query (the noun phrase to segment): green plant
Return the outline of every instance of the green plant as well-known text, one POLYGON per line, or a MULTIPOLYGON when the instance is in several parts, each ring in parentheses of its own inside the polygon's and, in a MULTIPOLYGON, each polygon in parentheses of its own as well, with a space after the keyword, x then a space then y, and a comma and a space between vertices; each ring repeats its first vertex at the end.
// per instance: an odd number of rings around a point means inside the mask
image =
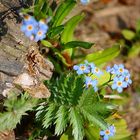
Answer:
MULTIPOLYGON (((23 19, 21 29, 27 37, 37 42, 39 46, 47 47, 50 51, 47 55, 48 59, 54 64, 55 70, 52 79, 44 82, 44 83, 48 88, 52 95, 47 99, 35 99, 26 94, 22 94, 21 96, 11 97, 5 100, 5 107, 7 107, 7 112, 0 113, 0 121, 3 125, 0 127, 0 131, 2 131, 15 128, 17 123, 19 123, 22 117, 28 110, 32 110, 36 115, 35 121, 37 129, 35 129, 29 139, 31 140, 37 138, 45 136, 55 136, 61 140, 81 140, 85 139, 90 140, 98 140, 105 137, 110 138, 115 140, 119 139, 124 140, 130 138, 130 134, 126 129, 126 124, 122 122, 122 129, 118 132, 118 126, 112 127, 117 129, 117 135, 115 135, 115 130, 111 131, 109 128, 119 120, 113 117, 113 114, 117 112, 117 105, 112 104, 110 101, 105 99, 106 92, 106 87, 111 88, 111 93, 113 88, 120 92, 131 84, 130 73, 121 65, 115 65, 107 70, 101 70, 96 66, 101 67, 107 62, 119 55, 120 51, 120 45, 117 44, 110 48, 92 53, 85 56, 80 57, 79 65, 74 66, 73 62, 77 57, 75 54, 75 50, 81 48, 88 49, 92 47, 95 43, 74 40, 74 32, 79 22, 84 18, 84 14, 79 13, 66 20, 70 13, 78 2, 74 0, 63 0, 57 5, 56 1, 42 0, 34 0, 34 4, 26 9, 22 9, 23 19), (104 135, 99 136, 101 131, 109 132, 104 135), (118 135, 124 131, 124 135, 118 136, 118 135), (88 62, 94 62, 97 66, 93 64, 88 62), (85 64, 81 64, 86 60, 85 64), (73 66, 74 70, 70 70, 73 66), (113 135, 109 135, 110 132, 113 135)), ((128 39, 134 37, 130 33, 128 39)))

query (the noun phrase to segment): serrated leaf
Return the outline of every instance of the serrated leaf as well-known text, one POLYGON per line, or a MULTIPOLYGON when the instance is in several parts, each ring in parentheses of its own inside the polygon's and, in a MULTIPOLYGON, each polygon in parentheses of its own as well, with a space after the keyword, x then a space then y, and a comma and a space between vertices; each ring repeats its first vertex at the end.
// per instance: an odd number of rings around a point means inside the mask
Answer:
MULTIPOLYGON (((83 84, 84 86, 84 82, 83 79, 84 78, 79 77, 75 78, 75 82, 73 83, 75 83, 74 87, 71 91, 72 96, 71 97, 72 103, 73 105, 77 105, 77 104, 79 100, 79 99, 83 93, 84 88, 83 84), (76 100, 75 101, 75 99, 76 99, 76 100)), ((69 87, 70 87, 70 86, 69 85, 69 87)))
POLYGON ((90 109, 90 111, 86 108, 81 108, 81 111, 86 119, 88 119, 88 121, 99 127, 104 130, 107 129, 107 124, 102 117, 95 112, 93 110, 92 113, 90 109))
POLYGON ((56 109, 56 105, 54 103, 50 103, 48 108, 47 108, 45 112, 47 113, 45 114, 43 119, 43 123, 42 123, 44 128, 48 128, 52 123, 52 119, 53 120, 55 116, 54 117, 56 109))
POLYGON ((72 135, 73 135, 75 140, 83 140, 84 134, 83 120, 82 119, 81 114, 79 114, 78 110, 75 109, 77 108, 71 107, 69 111, 69 117, 70 123, 72 126, 73 131, 72 129, 72 135))
POLYGON ((5 103, 5 105, 7 112, 0 113, 0 123, 3 125, 0 125, 0 131, 11 130, 15 128, 18 123, 20 123, 20 121, 23 115, 27 115, 26 112, 27 111, 32 110, 33 108, 37 103, 37 99, 34 99, 30 97, 25 94, 23 96, 22 94, 20 98, 12 97, 11 98, 6 100, 5 103))
POLYGON ((65 18, 73 8, 75 6, 76 2, 74 1, 65 1, 67 2, 62 2, 56 11, 56 13, 54 17, 54 21, 53 26, 54 27, 61 25, 61 24, 65 18))
POLYGON ((92 47, 93 44, 94 46, 94 43, 85 42, 81 41, 71 41, 63 45, 63 49, 66 49, 79 47, 83 48, 88 49, 92 47))
POLYGON ((84 93, 79 102, 79 105, 78 105, 80 109, 80 110, 86 119, 87 119, 94 124, 95 124, 103 129, 106 129, 107 128, 107 124, 106 123, 103 119, 103 116, 99 115, 98 114, 96 106, 97 101, 98 101, 95 95, 93 94, 95 94, 92 88, 90 89, 89 89, 87 93, 84 93), (95 111, 94 109, 95 107, 95 111))
POLYGON ((60 106, 56 114, 56 118, 55 125, 56 123, 55 130, 55 134, 58 135, 62 134, 66 128, 68 120, 68 113, 67 115, 68 111, 65 106, 61 105, 63 106, 60 106))
POLYGON ((96 102, 98 103, 94 103, 93 106, 93 111, 95 111, 96 112, 104 118, 106 118, 110 116, 110 115, 116 111, 117 106, 110 103, 100 102, 96 102))
POLYGON ((134 39, 135 35, 135 32, 132 31, 127 29, 125 29, 122 31, 122 35, 123 35, 125 39, 130 40, 134 39))
POLYGON ((81 62, 84 62, 86 60, 90 62, 94 62, 96 65, 100 65, 109 61, 113 59, 117 56, 119 55, 120 51, 120 45, 114 45, 113 47, 105 49, 106 50, 96 52, 91 54, 89 54, 86 56, 85 57, 83 61, 81 62))

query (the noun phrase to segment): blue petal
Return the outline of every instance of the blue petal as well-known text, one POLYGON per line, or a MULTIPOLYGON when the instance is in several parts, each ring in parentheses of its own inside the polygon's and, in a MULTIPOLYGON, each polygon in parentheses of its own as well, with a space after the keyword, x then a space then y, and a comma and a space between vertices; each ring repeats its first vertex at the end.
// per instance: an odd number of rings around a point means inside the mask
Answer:
POLYGON ((108 135, 105 135, 103 138, 103 140, 108 140, 109 139, 108 135))
POLYGON ((78 65, 74 65, 73 68, 74 70, 78 70, 79 68, 79 66, 78 65))
POLYGON ((123 88, 126 88, 127 87, 127 83, 125 82, 123 82, 122 85, 123 88))
POLYGON ((94 87, 94 91, 97 92, 98 90, 98 89, 95 85, 94 87))
POLYGON ((79 69, 77 71, 78 76, 79 75, 83 74, 83 71, 79 69))
POLYGON ((122 87, 118 87, 117 90, 120 94, 123 90, 123 88, 122 87))
POLYGON ((101 130, 100 133, 101 136, 104 136, 105 135, 105 131, 101 130))
POLYGON ((117 87, 117 85, 116 84, 112 84, 111 88, 112 86, 112 89, 116 89, 117 87))

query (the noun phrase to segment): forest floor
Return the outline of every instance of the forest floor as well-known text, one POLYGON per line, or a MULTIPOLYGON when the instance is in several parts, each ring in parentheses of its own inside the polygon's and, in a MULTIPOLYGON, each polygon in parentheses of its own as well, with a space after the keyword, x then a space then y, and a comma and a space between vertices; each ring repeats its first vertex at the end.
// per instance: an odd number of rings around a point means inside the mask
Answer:
MULTIPOLYGON (((140 1, 138 0, 101 0, 96 2, 91 2, 90 4, 85 7, 86 6, 81 6, 81 8, 85 13, 86 11, 86 17, 85 19, 77 29, 76 33, 75 33, 77 38, 86 41, 94 42, 96 45, 91 49, 84 53, 88 53, 110 47, 111 46, 120 40, 124 38, 123 37, 121 33, 123 29, 128 29, 135 30, 136 23, 139 18, 140 20, 140 1)), ((133 140, 140 140, 140 89, 139 85, 140 81, 140 53, 136 56, 130 58, 123 56, 123 52, 119 57, 112 62, 113 63, 124 63, 125 65, 130 71, 132 75, 133 85, 125 92, 127 92, 129 96, 129 100, 127 101, 126 105, 122 106, 125 113, 126 114, 122 116, 126 119, 129 129, 132 133, 133 135, 133 140)))

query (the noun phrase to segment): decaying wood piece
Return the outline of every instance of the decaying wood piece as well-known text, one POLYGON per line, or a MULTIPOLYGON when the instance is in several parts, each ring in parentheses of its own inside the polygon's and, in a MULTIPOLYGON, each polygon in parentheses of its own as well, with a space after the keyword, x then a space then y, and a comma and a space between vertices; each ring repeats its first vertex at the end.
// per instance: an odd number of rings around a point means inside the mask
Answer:
POLYGON ((23 90, 25 90, 31 93, 33 97, 39 97, 40 95, 40 98, 49 97, 50 94, 48 90, 42 82, 42 80, 49 79, 50 79, 52 75, 52 71, 53 67, 52 63, 45 58, 44 59, 38 50, 38 47, 36 43, 32 41, 31 41, 26 37, 24 35, 20 30, 20 22, 21 20, 19 16, 15 13, 11 7, 12 6, 16 7, 20 7, 20 4, 18 0, 0 0, 0 94, 3 92, 5 96, 7 93, 15 88, 15 85, 11 84, 13 83, 13 80, 17 87, 17 84, 23 90), (25 82, 28 82, 27 81, 32 83, 27 88, 27 86, 25 82), (26 86, 26 87, 22 86, 23 82, 26 86), (38 95, 35 94, 38 93, 38 95), (22 79, 23 81, 20 80, 22 79), (33 81, 34 83, 31 82, 33 81))
POLYGON ((0 132, 0 140, 15 140, 15 135, 13 130, 9 131, 0 132))
POLYGON ((38 47, 31 46, 30 45, 29 50, 26 56, 27 59, 24 68, 26 70, 22 70, 25 72, 16 77, 15 80, 12 82, 16 85, 21 86, 21 88, 28 92, 32 96, 38 98, 46 98, 50 96, 50 93, 46 86, 42 83, 44 81, 42 80, 50 79, 52 75, 53 70, 53 66, 52 63, 47 60, 45 60, 41 54, 39 52, 37 48, 38 47))

